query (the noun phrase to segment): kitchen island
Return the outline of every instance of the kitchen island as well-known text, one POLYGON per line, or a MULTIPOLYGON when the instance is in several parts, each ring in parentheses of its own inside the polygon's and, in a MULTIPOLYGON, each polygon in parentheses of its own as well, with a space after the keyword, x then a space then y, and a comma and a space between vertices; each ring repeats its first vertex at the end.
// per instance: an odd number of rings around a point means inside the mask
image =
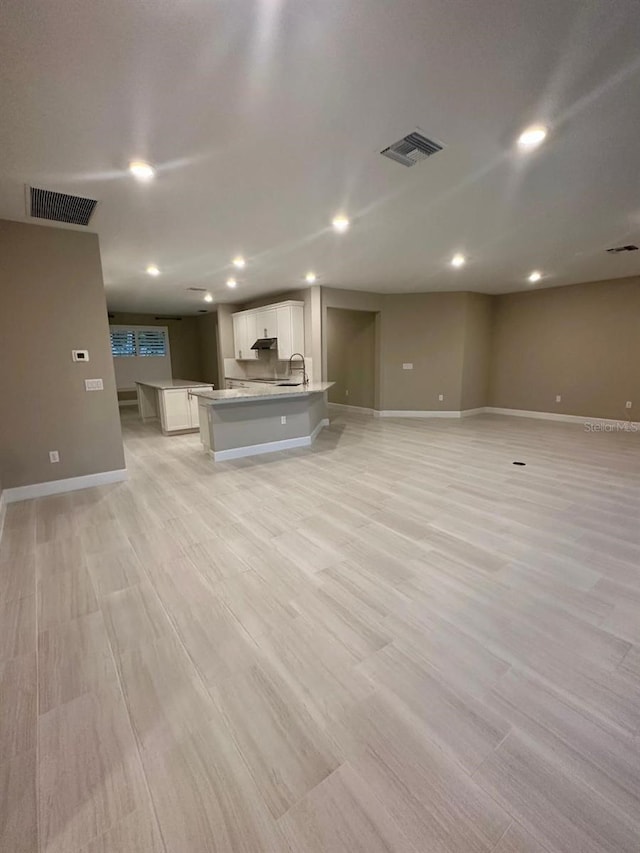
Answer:
POLYGON ((216 462, 298 447, 310 446, 324 425, 328 424, 326 391, 335 383, 329 382, 314 382, 306 385, 299 384, 206 391, 195 388, 191 393, 198 401, 200 436, 204 448, 216 462))
POLYGON ((191 392, 197 389, 205 391, 214 389, 212 384, 187 380, 174 379, 176 380, 136 381, 138 408, 141 419, 146 422, 159 419, 162 431, 164 435, 195 431, 199 429, 198 409, 197 400, 191 397, 191 392))

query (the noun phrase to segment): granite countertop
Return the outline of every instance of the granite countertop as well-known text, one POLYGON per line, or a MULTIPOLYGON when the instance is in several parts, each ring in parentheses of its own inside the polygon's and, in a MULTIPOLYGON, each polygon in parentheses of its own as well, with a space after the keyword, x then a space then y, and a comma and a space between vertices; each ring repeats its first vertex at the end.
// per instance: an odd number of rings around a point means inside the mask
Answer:
MULTIPOLYGON (((240 382, 253 382, 271 384, 275 384, 288 381, 296 381, 295 377, 268 378, 260 377, 237 377, 225 376, 225 380, 240 382)), ((302 384, 301 379, 299 384, 302 384)))
POLYGON ((135 380, 135 384, 147 386, 161 390, 202 387, 209 387, 214 383, 210 383, 199 381, 194 381, 178 379, 171 380, 167 380, 149 381, 135 380))
POLYGON ((317 393, 323 393, 335 384, 334 382, 311 382, 307 385, 289 386, 274 386, 268 385, 258 388, 245 388, 224 390, 202 391, 193 391, 192 396, 198 397, 204 405, 215 405, 233 403, 238 403, 277 398, 289 398, 306 396, 317 393))

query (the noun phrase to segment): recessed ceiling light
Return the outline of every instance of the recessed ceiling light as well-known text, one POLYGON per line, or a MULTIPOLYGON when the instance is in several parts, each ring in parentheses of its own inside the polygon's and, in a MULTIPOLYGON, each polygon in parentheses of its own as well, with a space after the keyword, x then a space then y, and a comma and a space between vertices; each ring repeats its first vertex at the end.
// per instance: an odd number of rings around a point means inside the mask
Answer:
POLYGON ((161 273, 160 272, 159 268, 155 265, 148 265, 146 269, 146 273, 149 275, 153 276, 157 276, 161 273))
POLYGON ((226 283, 228 287, 233 288, 237 287, 237 281, 233 278, 229 278, 226 283))
POLYGON ((236 256, 233 260, 232 262, 235 267, 239 269, 243 269, 245 267, 246 263, 245 259, 241 256, 236 256))
POLYGON ((143 161, 133 161, 129 163, 129 170, 136 179, 145 181, 149 180, 155 176, 155 168, 149 164, 143 161))
POLYGON ((547 129, 543 126, 540 125, 527 128, 526 130, 522 132, 518 139, 518 145, 524 149, 531 149, 536 147, 543 142, 547 135, 547 129))
POLYGON ((456 253, 453 257, 450 262, 452 266, 457 268, 462 267, 466 263, 466 259, 464 255, 460 253, 456 253))
POLYGON ((339 233, 343 233, 347 231, 350 225, 350 221, 346 216, 342 215, 337 215, 332 221, 332 225, 335 231, 339 233))
POLYGON ((213 301, 213 296, 209 293, 207 293, 204 297, 204 301, 208 303, 214 302, 213 301))
POLYGON ((311 271, 306 274, 305 279, 307 283, 312 284, 317 280, 317 275, 313 272, 311 271))
POLYGON ((539 281, 542 277, 542 275, 540 271, 533 271, 528 277, 528 281, 532 283, 535 283, 539 281))

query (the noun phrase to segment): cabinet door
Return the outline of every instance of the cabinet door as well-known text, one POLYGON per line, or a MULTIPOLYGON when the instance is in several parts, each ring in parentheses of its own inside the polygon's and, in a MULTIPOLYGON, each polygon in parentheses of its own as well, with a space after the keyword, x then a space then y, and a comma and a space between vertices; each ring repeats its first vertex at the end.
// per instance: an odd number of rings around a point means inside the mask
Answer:
POLYGON ((304 354, 304 309, 300 306, 287 306, 277 309, 278 360, 289 360, 294 353, 304 354))
POLYGON ((199 427, 199 412, 198 414, 199 407, 198 402, 198 398, 189 394, 188 395, 188 401, 190 420, 190 426, 194 429, 199 427))
POLYGON ((252 350, 251 347, 261 335, 258 331, 257 317, 257 313, 253 312, 245 314, 245 336, 246 346, 243 352, 243 359, 258 359, 258 350, 252 350))
POLYGON ((278 332, 277 321, 277 314, 276 309, 269 309, 265 310, 258 310, 256 315, 257 323, 257 329, 258 337, 270 338, 277 337, 278 332))
POLYGON ((235 314, 233 318, 234 350, 234 355, 235 359, 239 360, 243 357, 242 353, 246 338, 246 316, 242 314, 235 314))
POLYGON ((163 430, 167 432, 190 429, 192 425, 188 397, 188 393, 186 389, 170 389, 162 392, 162 424, 163 430))
POLYGON ((293 342, 292 338, 291 319, 291 313, 289 307, 277 308, 277 334, 278 360, 288 360, 291 356, 293 352, 292 347, 293 342))

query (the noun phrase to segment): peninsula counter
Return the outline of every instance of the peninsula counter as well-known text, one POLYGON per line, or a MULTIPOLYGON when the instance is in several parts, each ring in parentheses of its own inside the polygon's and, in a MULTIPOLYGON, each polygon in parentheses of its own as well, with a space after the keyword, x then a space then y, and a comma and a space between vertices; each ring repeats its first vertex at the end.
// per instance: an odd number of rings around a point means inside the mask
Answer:
POLYGON ((323 426, 328 425, 326 392, 334 383, 323 382, 292 386, 267 386, 255 388, 207 391, 195 389, 190 394, 198 400, 200 435, 203 446, 216 462, 298 447, 310 446, 323 426))

